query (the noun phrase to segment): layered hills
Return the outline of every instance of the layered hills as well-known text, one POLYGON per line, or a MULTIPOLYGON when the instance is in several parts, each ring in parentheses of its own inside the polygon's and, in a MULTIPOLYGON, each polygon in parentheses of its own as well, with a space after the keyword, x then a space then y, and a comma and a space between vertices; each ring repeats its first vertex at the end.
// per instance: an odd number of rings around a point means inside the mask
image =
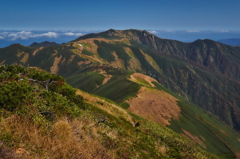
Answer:
POLYGON ((240 67, 240 48, 228 46, 211 40, 198 40, 192 43, 185 43, 173 40, 162 39, 146 31, 138 30, 127 30, 121 31, 112 29, 107 31, 99 33, 86 35, 68 43, 56 46, 40 47, 36 48, 32 47, 27 47, 17 44, 1 49, 0 50, 0 64, 19 64, 25 66, 38 67, 52 73, 63 76, 70 85, 80 89, 112 100, 128 111, 158 124, 165 125, 171 129, 194 142, 204 149, 210 152, 223 157, 234 155, 238 156, 240 151, 239 142, 239 134, 230 128, 240 131, 240 118, 239 114, 240 110, 239 102, 240 98, 240 75, 239 71, 240 67))

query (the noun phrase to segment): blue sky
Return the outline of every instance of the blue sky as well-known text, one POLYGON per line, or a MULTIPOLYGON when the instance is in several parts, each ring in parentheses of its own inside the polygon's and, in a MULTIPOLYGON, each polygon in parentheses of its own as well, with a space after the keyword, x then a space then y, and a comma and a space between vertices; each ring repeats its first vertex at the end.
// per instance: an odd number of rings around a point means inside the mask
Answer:
MULTIPOLYGON (((0 32, 7 31, 45 31, 45 33, 57 31, 76 32, 74 33, 85 32, 94 32, 106 30, 111 28, 116 29, 127 29, 131 28, 148 30, 154 32, 160 36, 172 33, 179 33, 179 31, 184 31, 195 36, 201 33, 205 34, 209 32, 218 32, 222 34, 240 32, 240 0, 103 0, 105 1, 97 0, 21 0, 0 0, 0 32)), ((179 35, 181 34, 176 34, 176 40, 179 35)), ((187 41, 187 34, 185 39, 187 41)))
POLYGON ((240 0, 101 0, 84 0, 86 1, 77 0, 1 0, 0 11, 0 29, 29 30, 47 30, 51 29, 56 30, 62 29, 71 30, 94 30, 114 28, 117 29, 125 29, 130 28, 159 30, 163 29, 176 30, 240 30, 240 0))

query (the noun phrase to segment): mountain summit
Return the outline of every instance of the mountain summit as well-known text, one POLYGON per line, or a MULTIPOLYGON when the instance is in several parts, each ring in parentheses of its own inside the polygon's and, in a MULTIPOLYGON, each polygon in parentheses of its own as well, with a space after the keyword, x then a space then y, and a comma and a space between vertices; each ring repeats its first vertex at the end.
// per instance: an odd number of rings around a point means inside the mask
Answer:
POLYGON ((58 44, 54 42, 45 41, 40 43, 35 42, 28 46, 33 47, 42 47, 51 46, 58 45, 58 44))

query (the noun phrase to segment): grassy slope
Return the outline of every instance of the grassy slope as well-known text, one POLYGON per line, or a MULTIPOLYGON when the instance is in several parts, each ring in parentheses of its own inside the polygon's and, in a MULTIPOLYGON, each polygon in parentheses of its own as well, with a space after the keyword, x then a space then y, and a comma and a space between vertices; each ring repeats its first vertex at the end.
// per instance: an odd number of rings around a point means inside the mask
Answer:
POLYGON ((239 155, 240 143, 239 139, 240 135, 236 132, 232 130, 229 126, 222 123, 217 120, 217 118, 191 103, 160 85, 156 83, 154 84, 157 85, 159 89, 162 89, 168 92, 174 96, 179 99, 179 105, 181 109, 181 113, 180 120, 172 120, 170 126, 167 126, 176 132, 180 133, 184 133, 183 130, 184 129, 190 132, 196 136, 203 141, 203 142, 206 146, 206 149, 210 152, 217 154, 223 158, 230 158, 235 156, 231 156, 231 154, 232 153, 239 155))
MULTIPOLYGON (((158 89, 163 90, 170 93, 179 100, 178 104, 181 109, 181 113, 180 120, 172 120, 169 127, 176 132, 184 134, 184 130, 188 131, 194 136, 198 138, 198 139, 193 139, 195 138, 190 136, 184 135, 186 136, 195 142, 199 139, 201 143, 203 143, 203 148, 212 153, 215 153, 223 158, 227 157, 234 158, 233 153, 237 155, 240 149, 239 142, 240 135, 234 131, 228 126, 220 122, 214 117, 201 109, 197 107, 185 99, 173 93, 161 85, 155 83, 156 86, 158 86, 158 89)), ((137 93, 141 85, 149 86, 146 82, 136 83, 128 80, 128 74, 123 76, 117 76, 116 78, 112 78, 109 82, 99 87, 93 91, 94 93, 107 98, 111 99, 120 104, 124 107, 129 107, 123 102, 132 97, 137 96, 137 93)))
MULTIPOLYGON (((189 100, 208 111, 210 111, 238 131, 240 128, 240 119, 238 114, 240 113, 239 100, 240 95, 238 90, 240 89, 239 78, 239 47, 232 47, 209 40, 198 40, 192 43, 185 43, 172 40, 161 39, 155 36, 155 41, 153 36, 145 31, 133 30, 117 31, 119 30, 109 30, 98 34, 93 34, 82 37, 82 39, 89 38, 99 37, 107 39, 111 38, 113 39, 117 36, 119 37, 114 40, 121 38, 131 39, 131 44, 130 48, 140 62, 142 67, 138 71, 153 77, 168 88, 184 96, 187 95, 189 100), (148 54, 154 61, 148 61, 141 52, 141 50, 148 54), (154 62, 159 66, 162 72, 154 67, 154 62), (151 49, 151 48, 155 50, 155 54, 151 49)), ((117 43, 125 48, 127 43, 117 43)), ((128 66, 130 60, 125 60, 125 66, 128 66)))
POLYGON ((1 67, 1 83, 0 87, 6 88, 10 85, 20 86, 18 91, 25 91, 28 87, 26 95, 31 97, 21 98, 22 102, 17 104, 12 107, 5 103, 6 98, 16 99, 20 99, 18 94, 11 96, 5 93, 9 89, 1 89, 1 97, 6 96, 0 99, 0 158, 17 158, 21 157, 26 158, 136 158, 211 158, 218 158, 204 151, 197 146, 173 131, 167 128, 140 118, 136 118, 118 106, 101 98, 86 93, 79 90, 77 96, 74 89, 65 83, 61 77, 37 71, 33 69, 25 69, 14 66, 8 67, 1 67), (49 91, 42 86, 41 81, 50 79, 59 81, 49 85, 49 91), (132 125, 137 122, 141 123, 137 128, 132 125), (28 81, 29 77, 35 80, 33 83, 28 81), (79 97, 83 96, 84 100, 79 97), (18 81, 19 78, 23 80, 18 81), (5 75, 10 74, 10 76, 5 75))

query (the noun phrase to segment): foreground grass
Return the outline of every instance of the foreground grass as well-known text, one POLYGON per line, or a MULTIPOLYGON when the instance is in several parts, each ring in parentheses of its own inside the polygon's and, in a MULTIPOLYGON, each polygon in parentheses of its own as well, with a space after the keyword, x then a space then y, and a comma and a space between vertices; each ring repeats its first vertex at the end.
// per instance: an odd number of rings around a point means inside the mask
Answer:
POLYGON ((24 69, 17 66, 5 67, 0 67, 1 71, 1 85, 0 112, 0 158, 57 158, 129 158, 218 158, 204 151, 195 144, 167 128, 140 118, 135 115, 129 115, 127 111, 117 106, 113 103, 89 94, 88 97, 83 94, 79 95, 81 93, 76 94, 74 89, 65 83, 61 77, 53 75, 33 69, 24 69), (53 81, 47 88, 43 83, 42 80, 53 81), (11 89, 17 92, 25 92, 25 97, 18 93, 11 93, 11 89))

